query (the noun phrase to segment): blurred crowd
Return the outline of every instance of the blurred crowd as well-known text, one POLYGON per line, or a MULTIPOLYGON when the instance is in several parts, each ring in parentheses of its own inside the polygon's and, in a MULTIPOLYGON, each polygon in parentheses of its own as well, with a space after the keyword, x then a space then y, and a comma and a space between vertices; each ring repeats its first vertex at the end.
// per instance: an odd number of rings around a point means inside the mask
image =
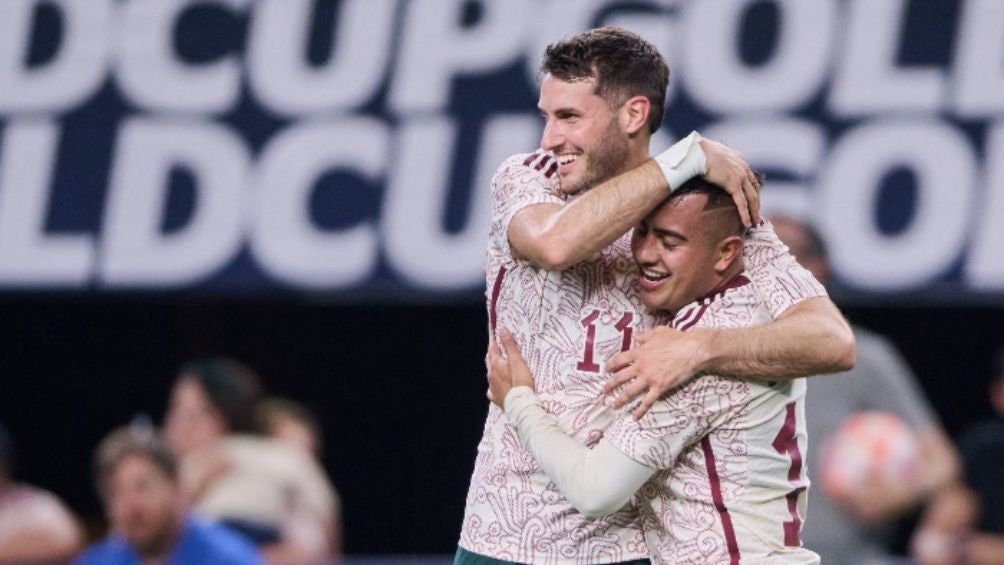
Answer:
POLYGON ((316 418, 303 406, 290 400, 266 397, 258 376, 241 362, 217 357, 184 365, 173 384, 163 425, 159 430, 144 417, 110 432, 96 448, 93 458, 93 479, 104 508, 108 535, 89 541, 76 517, 53 493, 15 480, 15 440, 0 426, 0 563, 72 563, 86 565, 157 563, 279 564, 302 565, 333 563, 341 557, 341 517, 338 495, 318 461, 322 437, 316 418))

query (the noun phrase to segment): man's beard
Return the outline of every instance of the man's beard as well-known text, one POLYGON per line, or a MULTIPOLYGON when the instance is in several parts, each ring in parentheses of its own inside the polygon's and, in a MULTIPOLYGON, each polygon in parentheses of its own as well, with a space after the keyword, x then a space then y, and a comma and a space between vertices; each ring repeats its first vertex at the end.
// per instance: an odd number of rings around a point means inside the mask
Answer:
POLYGON ((627 138, 621 133, 616 120, 611 120, 595 150, 586 154, 587 166, 581 181, 569 190, 563 190, 570 195, 576 195, 584 192, 624 171, 627 163, 630 149, 627 138))

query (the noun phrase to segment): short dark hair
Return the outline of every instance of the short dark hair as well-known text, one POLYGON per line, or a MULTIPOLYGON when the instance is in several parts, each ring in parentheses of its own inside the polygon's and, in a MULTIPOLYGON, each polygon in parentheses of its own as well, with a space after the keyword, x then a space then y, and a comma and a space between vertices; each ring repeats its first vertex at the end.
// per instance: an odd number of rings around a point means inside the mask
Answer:
POLYGON ((650 101, 651 107, 648 119, 648 130, 653 133, 659 129, 663 120, 670 70, 665 60, 655 47, 636 34, 617 27, 600 27, 548 45, 540 70, 566 82, 596 78, 596 93, 610 102, 641 94, 650 101))
POLYGON ((191 362, 181 368, 180 375, 192 377, 201 386, 212 405, 221 415, 228 429, 228 433, 255 433, 259 431, 257 410, 263 397, 263 390, 260 379, 256 373, 243 363, 230 358, 218 357, 191 362))
MULTIPOLYGON (((691 194, 698 194, 707 196, 707 201, 703 209, 704 211, 721 210, 730 210, 729 222, 723 225, 723 236, 732 235, 743 235, 745 230, 735 203, 731 195, 717 185, 701 177, 693 177, 671 193, 667 201, 679 198, 691 194)), ((753 172, 761 186, 765 178, 759 171, 753 172)))
POLYGON ((116 429, 107 435, 100 443, 95 453, 94 466, 95 481, 102 496, 106 496, 108 480, 122 461, 131 456, 138 456, 146 459, 173 481, 178 479, 177 463, 171 451, 151 425, 131 425, 116 429))

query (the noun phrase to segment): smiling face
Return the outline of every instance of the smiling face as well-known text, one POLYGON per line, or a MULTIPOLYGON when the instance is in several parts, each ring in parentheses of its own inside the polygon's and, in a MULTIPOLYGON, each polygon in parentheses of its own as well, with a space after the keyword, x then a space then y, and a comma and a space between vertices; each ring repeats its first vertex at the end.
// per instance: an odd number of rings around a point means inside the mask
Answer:
POLYGON ((741 271, 742 263, 738 259, 742 250, 742 238, 721 229, 731 222, 731 218, 723 219, 723 215, 729 212, 726 208, 707 210, 708 196, 704 194, 686 194, 668 200, 657 208, 635 228, 632 238, 632 250, 640 271, 639 283, 641 300, 648 308, 674 313, 687 304, 711 292, 741 271))
POLYGON ((621 127, 617 109, 613 108, 607 100, 596 94, 596 79, 564 81, 547 74, 543 79, 538 107, 545 120, 545 125, 541 141, 542 148, 555 154, 558 160, 561 189, 566 194, 578 194, 626 170, 631 164, 631 144, 628 132, 621 127))

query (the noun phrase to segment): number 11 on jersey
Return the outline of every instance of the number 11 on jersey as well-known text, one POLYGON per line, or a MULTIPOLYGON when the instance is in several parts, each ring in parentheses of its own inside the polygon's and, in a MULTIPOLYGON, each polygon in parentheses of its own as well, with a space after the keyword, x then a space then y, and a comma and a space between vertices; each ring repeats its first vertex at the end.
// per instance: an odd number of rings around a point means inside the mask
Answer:
MULTIPOLYGON (((586 372, 599 373, 601 368, 594 360, 594 350, 597 330, 596 322, 600 315, 599 310, 595 310, 580 321, 582 325, 586 330, 586 336, 582 360, 576 364, 576 369, 586 372)), ((634 314, 627 311, 613 327, 620 333, 622 338, 621 351, 627 351, 630 347, 632 342, 633 328, 631 324, 633 320, 634 314)))

